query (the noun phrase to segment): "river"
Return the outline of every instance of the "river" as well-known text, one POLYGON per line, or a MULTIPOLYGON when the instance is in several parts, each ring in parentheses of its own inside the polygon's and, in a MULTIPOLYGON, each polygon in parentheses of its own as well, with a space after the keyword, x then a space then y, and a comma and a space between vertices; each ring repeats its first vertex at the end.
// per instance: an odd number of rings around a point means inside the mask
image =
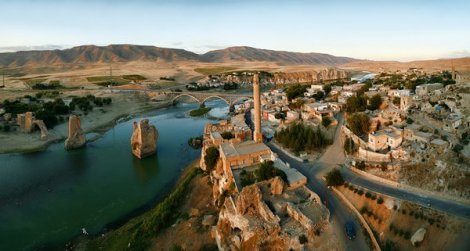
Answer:
MULTIPOLYGON (((119 123, 96 140, 87 144, 85 148, 67 152, 63 149, 63 142, 51 145, 45 151, 26 154, 0 154, 0 250, 27 250, 35 248, 46 249, 58 247, 81 233, 84 227, 89 234, 101 233, 112 223, 128 217, 140 209, 147 207, 168 194, 180 175, 183 169, 200 155, 200 150, 195 150, 187 145, 188 138, 201 135, 205 124, 214 120, 207 118, 192 118, 187 115, 189 110, 197 108, 197 104, 180 103, 179 105, 159 110, 131 120, 119 123), (131 153, 130 140, 133 121, 147 118, 157 127, 159 134, 157 155, 141 160, 134 158, 131 153)), ((205 102, 207 106, 214 108, 207 117, 225 117, 229 107, 219 100, 205 102)))

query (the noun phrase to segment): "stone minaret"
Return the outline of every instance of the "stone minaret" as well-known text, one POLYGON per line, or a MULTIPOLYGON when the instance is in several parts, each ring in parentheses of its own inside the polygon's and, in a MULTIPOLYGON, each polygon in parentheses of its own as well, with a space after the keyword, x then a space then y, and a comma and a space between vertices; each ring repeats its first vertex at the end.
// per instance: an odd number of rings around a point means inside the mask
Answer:
POLYGON ((255 125, 254 132, 254 141, 258 143, 260 143, 263 141, 263 137, 261 131, 261 110, 260 91, 259 78, 258 74, 254 74, 253 79, 253 88, 254 108, 254 127, 255 125))

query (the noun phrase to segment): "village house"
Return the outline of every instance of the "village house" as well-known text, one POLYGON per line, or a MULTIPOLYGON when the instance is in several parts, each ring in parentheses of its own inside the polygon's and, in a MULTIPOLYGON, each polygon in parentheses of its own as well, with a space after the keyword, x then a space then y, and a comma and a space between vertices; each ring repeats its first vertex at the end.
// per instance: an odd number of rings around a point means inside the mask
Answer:
POLYGON ((400 129, 391 126, 387 128, 374 132, 370 133, 368 136, 368 148, 374 151, 391 150, 398 148, 401 144, 403 139, 403 131, 400 129))
POLYGON ((323 86, 321 85, 312 85, 308 88, 307 88, 306 92, 304 94, 305 97, 312 97, 318 93, 319 92, 323 92, 323 86))
POLYGON ((444 88, 443 87, 443 84, 439 83, 431 83, 433 84, 428 84, 418 85, 416 88, 416 95, 420 96, 424 96, 429 94, 433 91, 444 88))

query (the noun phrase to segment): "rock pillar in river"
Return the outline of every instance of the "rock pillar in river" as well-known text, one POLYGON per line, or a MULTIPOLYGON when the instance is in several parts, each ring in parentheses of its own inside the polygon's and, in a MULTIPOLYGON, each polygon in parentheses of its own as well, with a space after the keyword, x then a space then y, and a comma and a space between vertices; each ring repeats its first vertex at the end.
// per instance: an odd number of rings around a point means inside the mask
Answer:
POLYGON ((80 119, 78 116, 72 115, 69 117, 68 132, 68 137, 65 141, 65 149, 68 150, 79 148, 85 145, 86 141, 86 139, 80 124, 80 119))
POLYGON ((156 152, 157 146, 158 132, 155 126, 151 125, 147 119, 138 122, 140 123, 134 122, 133 125, 133 133, 131 139, 131 144, 133 156, 134 155, 139 158, 144 158, 153 154, 156 152))

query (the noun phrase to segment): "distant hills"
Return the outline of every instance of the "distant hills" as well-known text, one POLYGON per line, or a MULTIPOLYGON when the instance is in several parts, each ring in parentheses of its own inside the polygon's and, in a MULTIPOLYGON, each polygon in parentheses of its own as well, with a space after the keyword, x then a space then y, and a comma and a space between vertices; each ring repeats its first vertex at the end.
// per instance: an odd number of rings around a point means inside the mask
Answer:
POLYGON ((302 53, 261 49, 243 46, 237 47, 230 47, 225 49, 210 51, 204 54, 197 54, 183 49, 163 48, 152 46, 130 45, 117 45, 99 46, 89 45, 74 47, 69 49, 59 50, 25 51, 0 53, 0 65, 3 67, 33 67, 54 66, 68 64, 90 64, 127 62, 138 61, 153 61, 174 62, 185 61, 208 62, 224 63, 225 62, 255 62, 260 61, 275 62, 281 65, 337 65, 355 62, 360 60, 346 57, 339 57, 327 54, 317 53, 302 53))

